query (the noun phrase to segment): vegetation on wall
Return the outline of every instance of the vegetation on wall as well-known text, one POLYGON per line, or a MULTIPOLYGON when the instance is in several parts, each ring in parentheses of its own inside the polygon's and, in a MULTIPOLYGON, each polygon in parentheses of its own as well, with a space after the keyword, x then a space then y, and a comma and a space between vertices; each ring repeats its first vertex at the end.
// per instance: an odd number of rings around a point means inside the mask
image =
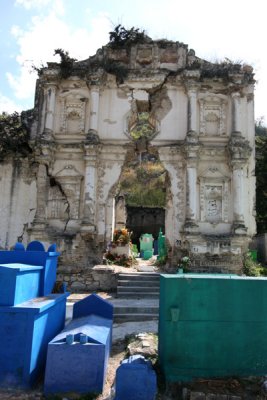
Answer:
POLYGON ((113 48, 117 48, 126 47, 130 45, 140 43, 144 43, 149 39, 146 35, 144 30, 142 31, 138 28, 133 27, 129 29, 127 29, 120 24, 115 27, 113 31, 109 32, 109 46, 113 48))
POLYGON ((141 164, 137 161, 131 163, 126 167, 124 169, 120 184, 120 193, 124 195, 128 206, 132 206, 137 207, 141 206, 146 207, 166 207, 166 172, 161 163, 157 160, 148 160, 150 159, 141 161, 141 164))
POLYGON ((267 129, 264 125, 262 120, 256 122, 256 137, 255 141, 256 149, 256 167, 255 171, 256 179, 256 211, 257 233, 263 233, 267 232, 267 129))
POLYGON ((243 269, 245 275, 250 276, 260 277, 261 276, 265 276, 267 275, 267 271, 266 267, 264 267, 259 263, 255 261, 251 258, 251 257, 249 253, 244 256, 243 269))
POLYGON ((131 129, 130 128, 130 133, 133 139, 136 140, 140 139, 141 137, 150 138, 152 137, 155 132, 155 129, 150 122, 150 113, 148 112, 139 112, 138 111, 137 116, 135 123, 131 129))
POLYGON ((62 49, 55 49, 54 54, 55 55, 59 55, 61 59, 60 64, 60 73, 62 78, 65 79, 71 76, 76 59, 70 57, 68 52, 62 49))
POLYGON ((18 153, 22 155, 28 154, 29 150, 28 139, 29 141, 29 131, 27 126, 23 121, 22 115, 17 112, 10 114, 3 112, 0 116, 0 157, 1 159, 5 158, 8 154, 13 153, 18 153))
POLYGON ((113 60, 105 60, 101 65, 106 72, 108 73, 116 76, 117 83, 119 84, 123 83, 128 74, 128 69, 123 65, 113 60))

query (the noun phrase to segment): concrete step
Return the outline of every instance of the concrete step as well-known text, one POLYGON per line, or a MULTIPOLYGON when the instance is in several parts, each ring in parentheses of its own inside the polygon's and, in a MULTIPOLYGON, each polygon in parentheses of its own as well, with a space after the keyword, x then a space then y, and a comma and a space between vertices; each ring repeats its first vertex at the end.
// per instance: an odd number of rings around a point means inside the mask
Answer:
POLYGON ((158 313, 153 314, 139 313, 122 313, 118 314, 114 314, 114 322, 124 322, 137 321, 141 321, 158 320, 158 313))
POLYGON ((158 320, 159 308, 159 297, 152 299, 150 295, 149 298, 137 298, 135 297, 131 298, 127 298, 119 297, 121 298, 112 299, 111 301, 114 307, 114 321, 116 322, 141 321, 158 320))
POLYGON ((150 287, 152 286, 159 287, 159 281, 155 280, 123 280, 119 279, 118 282, 118 287, 124 286, 127 287, 131 286, 146 287, 150 287))
POLYGON ((131 273, 119 274, 118 280, 117 293, 118 298, 152 299, 159 299, 159 283, 160 275, 154 272, 150 273, 144 272, 138 272, 136 273, 131 273))
POLYGON ((160 277, 160 275, 156 273, 129 273, 125 274, 119 274, 119 278, 118 278, 120 281, 125 280, 134 280, 141 281, 139 280, 146 281, 159 281, 160 277))
POLYGON ((122 293, 132 291, 138 293, 143 293, 158 292, 159 294, 159 286, 152 285, 154 286, 143 287, 145 286, 138 287, 140 286, 117 286, 117 293, 122 293))
POLYGON ((143 298, 158 299, 159 297, 159 291, 155 292, 147 292, 149 293, 143 292, 135 292, 129 291, 127 292, 117 292, 117 297, 120 298, 132 298, 143 299, 143 298))
POLYGON ((146 306, 138 307, 130 306, 124 305, 126 306, 115 306, 114 309, 114 315, 121 314, 131 313, 136 314, 158 314, 159 310, 159 306, 152 306, 144 307, 146 306))

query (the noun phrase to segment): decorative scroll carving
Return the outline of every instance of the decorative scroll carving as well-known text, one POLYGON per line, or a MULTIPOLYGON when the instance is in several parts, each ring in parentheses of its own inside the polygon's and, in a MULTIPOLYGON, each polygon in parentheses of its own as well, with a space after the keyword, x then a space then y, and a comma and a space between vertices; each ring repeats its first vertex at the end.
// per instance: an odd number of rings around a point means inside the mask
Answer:
POLYGON ((85 107, 84 103, 80 102, 81 103, 65 103, 64 106, 64 110, 62 116, 62 130, 66 133, 77 133, 84 132, 85 125, 84 114, 84 107, 85 107))
POLYGON ((86 105, 89 97, 89 93, 85 89, 79 88, 81 89, 72 89, 66 90, 61 93, 59 97, 60 115, 60 132, 65 134, 74 133, 84 133, 85 129, 85 119, 86 105))

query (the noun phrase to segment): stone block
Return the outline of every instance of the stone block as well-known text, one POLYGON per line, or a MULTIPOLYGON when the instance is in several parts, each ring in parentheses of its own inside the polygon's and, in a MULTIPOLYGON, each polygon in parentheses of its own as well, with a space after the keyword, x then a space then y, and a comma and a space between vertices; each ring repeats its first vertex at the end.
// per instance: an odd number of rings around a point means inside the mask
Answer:
POLYGON ((150 64, 152 61, 152 48, 146 47, 148 48, 142 48, 138 49, 137 54, 136 61, 140 64, 150 64))
POLYGON ((71 285, 71 289, 74 291, 79 291, 84 290, 86 289, 86 285, 84 283, 77 281, 73 282, 71 285))

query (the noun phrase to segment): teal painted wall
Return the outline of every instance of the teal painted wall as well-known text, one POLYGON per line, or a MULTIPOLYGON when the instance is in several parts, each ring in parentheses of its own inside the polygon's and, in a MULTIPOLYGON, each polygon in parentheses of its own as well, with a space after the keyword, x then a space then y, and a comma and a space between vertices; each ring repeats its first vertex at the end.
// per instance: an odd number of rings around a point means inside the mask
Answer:
POLYGON ((203 377, 215 377, 261 375, 267 375, 267 278, 256 278, 225 275, 190 274, 160 276, 159 350, 159 359, 161 368, 168 381, 185 381, 203 377))

